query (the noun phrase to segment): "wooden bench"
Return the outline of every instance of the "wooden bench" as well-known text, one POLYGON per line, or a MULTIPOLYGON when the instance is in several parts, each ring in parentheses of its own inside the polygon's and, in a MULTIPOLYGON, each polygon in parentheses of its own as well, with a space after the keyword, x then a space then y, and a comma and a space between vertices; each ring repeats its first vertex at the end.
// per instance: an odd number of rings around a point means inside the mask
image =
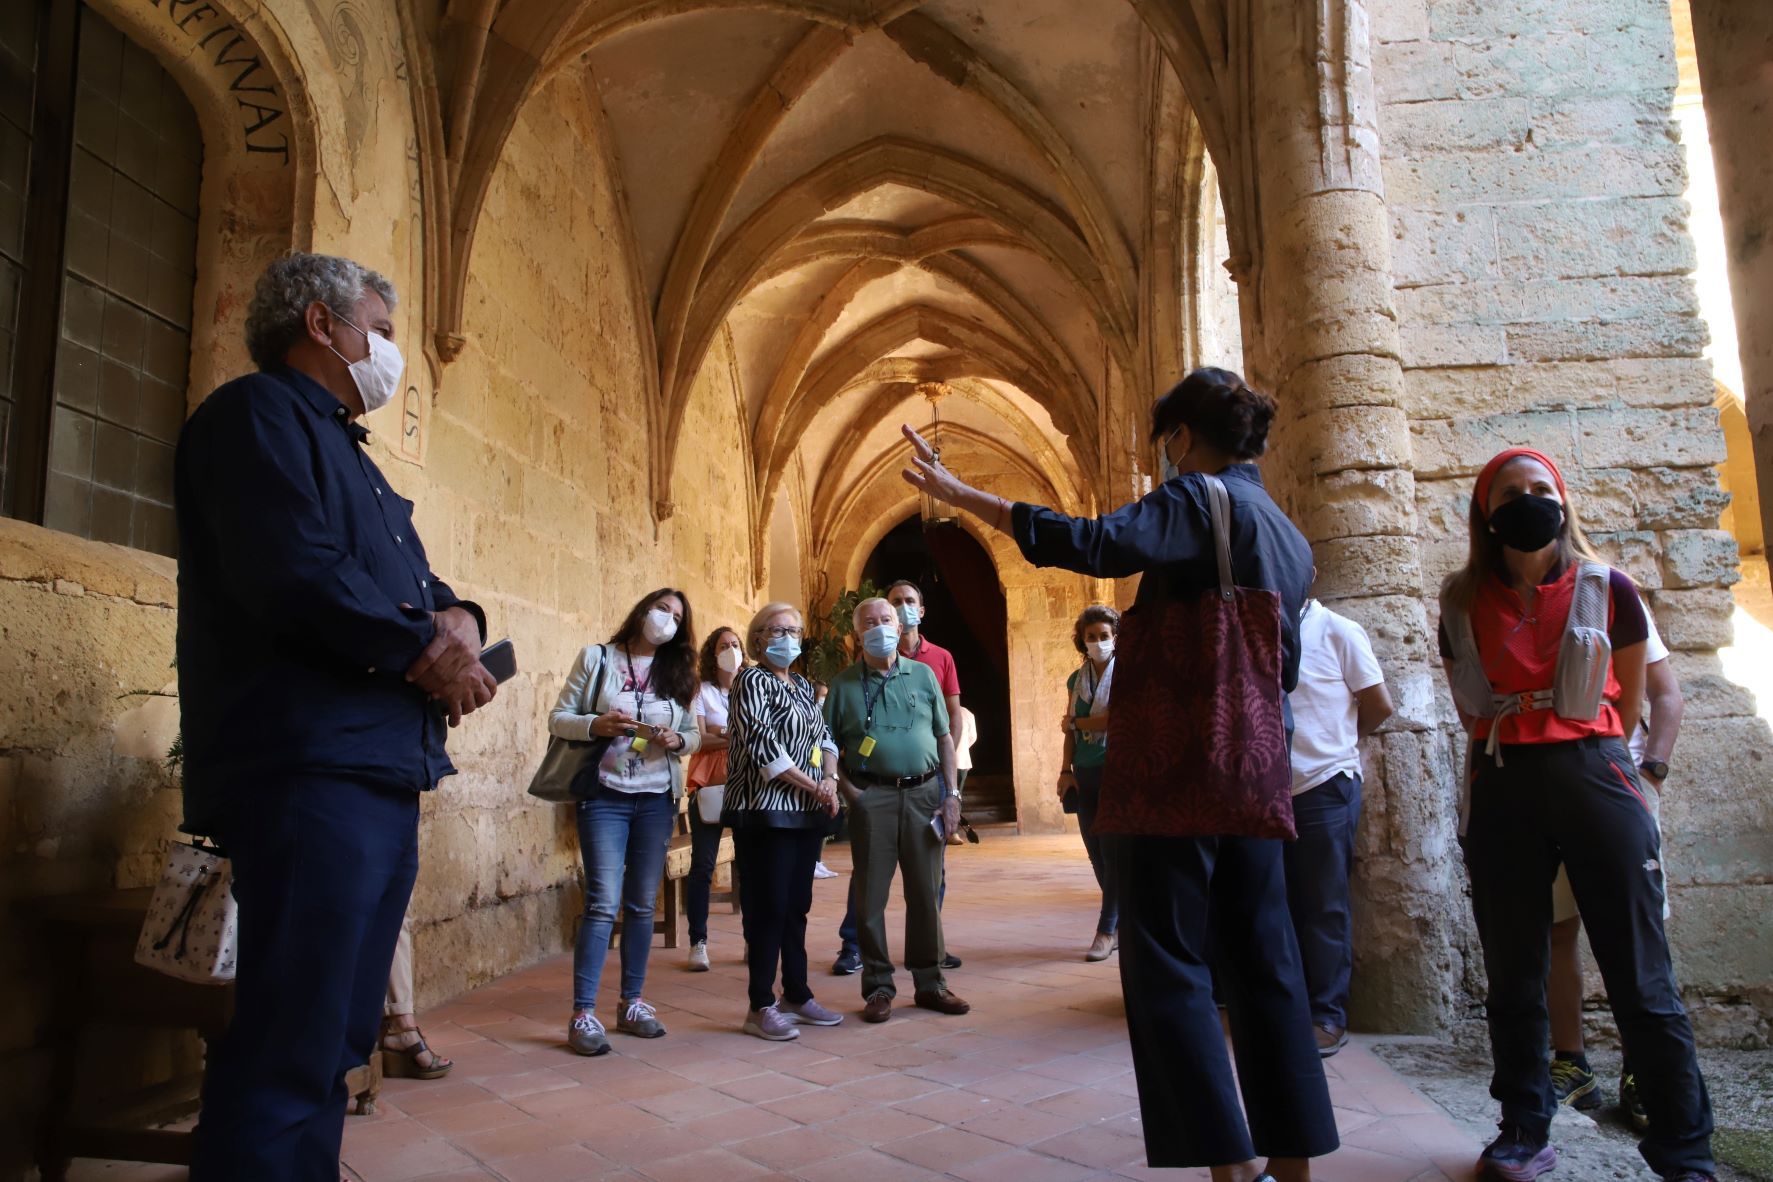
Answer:
MULTIPOLYGON (((46 930, 46 949, 57 984, 49 1024, 51 1063, 38 1139, 37 1162, 44 1182, 60 1182, 74 1157, 176 1164, 190 1163, 191 1132, 155 1127, 196 1110, 196 1100, 188 1085, 171 1084, 137 1096, 107 1100, 99 1111, 78 1095, 78 1069, 84 1036, 99 1025, 193 1030, 208 1044, 225 1030, 234 1010, 234 986, 193 984, 136 965, 133 951, 150 902, 150 888, 45 899, 31 906, 46 930)), ((370 1063, 347 1074, 346 1082, 361 1114, 373 1113, 382 1075, 379 1055, 370 1055, 370 1063)))

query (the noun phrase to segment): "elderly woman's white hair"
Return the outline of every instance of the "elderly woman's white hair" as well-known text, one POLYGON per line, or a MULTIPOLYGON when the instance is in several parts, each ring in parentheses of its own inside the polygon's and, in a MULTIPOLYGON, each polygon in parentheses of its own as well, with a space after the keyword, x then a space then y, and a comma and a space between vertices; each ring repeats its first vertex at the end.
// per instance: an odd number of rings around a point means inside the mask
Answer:
POLYGON ((764 631, 773 617, 784 612, 792 613, 804 627, 804 617, 800 608, 793 604, 785 602, 773 602, 765 605, 756 612, 747 628, 746 641, 747 652, 754 659, 763 660, 765 643, 763 636, 764 631))

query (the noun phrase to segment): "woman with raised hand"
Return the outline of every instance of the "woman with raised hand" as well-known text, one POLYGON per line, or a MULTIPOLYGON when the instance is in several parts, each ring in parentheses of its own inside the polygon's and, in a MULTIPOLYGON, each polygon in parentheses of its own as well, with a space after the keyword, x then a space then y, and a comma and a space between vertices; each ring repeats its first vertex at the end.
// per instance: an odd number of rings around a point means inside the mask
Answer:
POLYGON ((1143 574, 1132 611, 1122 620, 1116 713, 1123 718, 1151 713, 1140 686, 1185 686, 1220 709, 1207 718, 1153 718, 1115 734, 1102 790, 1104 833, 1111 802, 1116 816, 1106 850, 1120 887, 1120 965, 1148 1158, 1151 1167, 1210 1166, 1213 1182, 1306 1182, 1310 1158, 1332 1152, 1339 1143, 1287 905, 1280 839, 1232 832, 1200 836, 1201 824, 1176 825, 1178 802, 1186 801, 1195 822, 1238 817, 1234 830, 1291 831, 1284 695, 1296 685, 1299 660, 1298 621, 1313 575, 1309 545, 1265 490, 1255 460, 1265 449, 1276 403, 1227 370, 1201 368, 1156 400, 1149 437, 1161 451, 1165 478, 1151 493, 1100 518, 1077 518, 974 488, 949 471, 915 430, 903 428, 915 451, 907 482, 1011 535, 1029 562, 1111 579, 1143 574), (1199 742, 1200 727, 1220 723, 1261 739, 1246 750, 1255 788, 1236 783, 1237 772, 1221 759, 1209 776, 1179 770, 1175 778, 1119 774, 1117 764, 1211 751, 1199 742), (1243 704, 1225 700, 1226 689, 1167 665, 1209 652, 1266 688, 1243 704), (1239 1070, 1234 1080, 1207 967, 1209 931, 1231 980, 1230 1011, 1239 1070), (1224 598, 1225 611, 1265 617, 1271 630, 1240 628, 1221 634, 1206 626, 1224 598), (1178 624, 1136 645, 1130 630, 1141 615, 1178 624), (1257 820, 1253 800, 1273 806, 1257 820), (1217 539, 1227 542, 1223 567, 1217 539))

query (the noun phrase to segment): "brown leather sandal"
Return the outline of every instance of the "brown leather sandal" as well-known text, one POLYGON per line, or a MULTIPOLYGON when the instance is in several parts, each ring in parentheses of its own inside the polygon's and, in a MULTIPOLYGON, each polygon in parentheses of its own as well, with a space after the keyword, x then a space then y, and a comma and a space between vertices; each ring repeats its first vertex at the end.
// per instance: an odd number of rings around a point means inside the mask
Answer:
POLYGON ((430 1050, 418 1028, 396 1026, 386 1018, 383 1024, 380 1044, 383 1072, 386 1077, 431 1080, 446 1076, 453 1066, 453 1061, 443 1057, 430 1050), (401 1046, 389 1045, 390 1037, 398 1038, 410 1033, 416 1037, 411 1045, 401 1046))

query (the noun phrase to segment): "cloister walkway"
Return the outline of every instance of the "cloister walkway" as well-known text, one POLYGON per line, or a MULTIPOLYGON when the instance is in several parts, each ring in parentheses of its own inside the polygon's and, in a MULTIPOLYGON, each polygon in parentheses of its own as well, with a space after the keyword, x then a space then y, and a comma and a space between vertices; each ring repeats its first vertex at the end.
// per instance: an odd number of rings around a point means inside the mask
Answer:
MULTIPOLYGON (((737 1033, 745 1005, 738 917, 715 905, 710 974, 684 972, 681 951, 655 948, 647 993, 671 1033, 653 1043, 613 1034, 614 1052, 598 1059, 578 1059, 562 1047, 571 958, 558 957, 421 1015, 432 1045, 457 1061, 443 1082, 388 1081, 379 1116, 348 1120, 344 1163, 363 1182, 632 1180, 722 1182, 765 1177, 845 1182, 954 1178, 970 1182, 1048 1182, 1161 1175, 1146 1168, 1115 963, 1087 964, 1080 957, 1094 926, 1095 886, 1077 838, 988 836, 982 844, 950 850, 947 916, 951 950, 966 960, 949 982, 975 1009, 956 1019, 909 1008, 910 982, 901 981, 903 1007, 881 1027, 860 1023, 856 979, 826 976, 849 878, 817 882, 810 943, 820 999, 850 1015, 840 1028, 804 1029, 797 1043, 771 1044, 737 1033)), ((1357 1041, 1328 1064, 1345 1147, 1313 1171, 1324 1182, 1466 1182, 1479 1145, 1357 1041)), ((136 1182, 181 1177, 182 1171, 138 1168, 77 1174, 136 1182)), ((847 848, 832 847, 831 865, 847 872, 847 848)), ((1206 1171, 1163 1171, 1161 1176, 1204 1180, 1206 1171)), ((613 953, 604 983, 610 995, 618 971, 613 953)), ((901 920, 888 917, 896 947, 901 920)))

